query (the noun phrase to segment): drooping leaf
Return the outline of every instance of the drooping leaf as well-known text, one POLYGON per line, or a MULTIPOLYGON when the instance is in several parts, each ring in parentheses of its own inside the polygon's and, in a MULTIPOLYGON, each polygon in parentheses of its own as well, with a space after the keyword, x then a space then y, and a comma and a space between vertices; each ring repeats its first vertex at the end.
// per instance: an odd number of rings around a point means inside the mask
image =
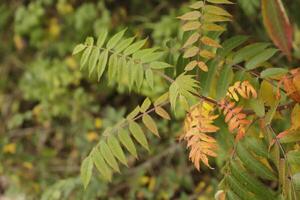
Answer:
POLYGON ((231 172, 232 174, 240 184, 241 184, 248 190, 253 193, 258 197, 255 198, 273 200, 275 195, 274 195, 272 191, 255 178, 244 170, 235 162, 231 162, 230 165, 231 172))
POLYGON ((296 130, 300 128, 300 105, 298 104, 296 104, 293 109, 291 115, 291 128, 294 130, 296 130))
POLYGON ((291 59, 291 53, 293 38, 293 28, 289 21, 289 20, 282 2, 281 0, 262 0, 262 9, 263 21, 267 31, 274 44, 287 56, 290 61, 291 59))
POLYGON ((93 162, 98 170, 105 180, 110 181, 111 181, 112 177, 112 171, 110 167, 108 166, 100 152, 98 148, 96 147, 94 147, 91 153, 91 155, 93 162))
POLYGON ((115 171, 120 172, 120 170, 117 162, 114 156, 111 151, 106 142, 102 140, 101 142, 100 140, 99 146, 100 147, 98 147, 101 153, 101 154, 105 160, 115 171))
POLYGON ((185 51, 183 57, 185 58, 189 58, 197 55, 200 49, 198 47, 194 46, 191 47, 186 50, 185 51))
POLYGON ((151 104, 151 100, 148 98, 146 98, 143 102, 140 108, 141 113, 142 112, 146 112, 149 108, 151 104))
POLYGON ((231 14, 222 8, 217 6, 211 5, 206 5, 204 9, 205 9, 205 13, 206 12, 213 14, 225 16, 231 17, 231 14))
POLYGON ((267 43, 255 43, 246 46, 239 50, 238 50, 234 56, 233 60, 233 64, 236 64, 241 62, 247 59, 251 58, 257 54, 261 52, 270 45, 267 43))
POLYGON ((198 1, 189 6, 190 8, 195 9, 199 9, 203 7, 204 5, 203 1, 198 1))
POLYGON ((188 62, 188 66, 187 64, 184 70, 186 71, 190 71, 193 70, 197 65, 198 63, 195 59, 193 62, 192 60, 189 64, 188 62))
POLYGON ((134 138, 138 141, 137 142, 141 144, 146 150, 150 151, 149 148, 149 146, 147 140, 143 131, 139 124, 133 121, 132 121, 130 122, 129 123, 129 129, 134 138))
POLYGON ((167 114, 167 110, 166 112, 162 107, 155 107, 155 110, 156 114, 157 114, 163 118, 169 120, 170 120, 170 117, 168 113, 167 114))
POLYGON ((107 140, 107 143, 111 151, 118 160, 123 164, 128 167, 127 161, 125 155, 119 142, 115 136, 111 135, 110 135, 107 140))
POLYGON ((145 44, 147 40, 148 39, 143 39, 145 40, 141 40, 139 41, 134 43, 127 48, 125 50, 123 53, 125 55, 130 55, 136 52, 145 45, 145 44))
POLYGON ((264 79, 265 78, 270 78, 270 77, 272 78, 281 77, 289 72, 287 71, 289 70, 282 68, 271 68, 267 69, 261 72, 260 76, 264 79))
POLYGON ((106 46, 108 49, 113 49, 118 43, 122 38, 124 34, 126 31, 126 29, 123 30, 117 33, 112 37, 111 38, 107 43, 106 46))
POLYGON ((108 30, 106 29, 101 29, 101 30, 98 37, 97 42, 96 44, 98 48, 101 48, 105 42, 106 39, 108 34, 108 30))
POLYGON ((230 84, 233 79, 234 74, 231 66, 229 65, 225 65, 220 74, 222 74, 221 75, 218 82, 217 89, 217 94, 216 99, 220 100, 226 96, 227 90, 230 84))
POLYGON ((197 11, 192 11, 187 13, 186 13, 183 15, 176 18, 178 18, 182 20, 196 20, 200 18, 201 14, 201 12, 197 11))
POLYGON ((163 62, 157 61, 155 61, 151 63, 150 66, 151 69, 163 69, 167 68, 172 67, 170 64, 163 62))
POLYGON ((100 52, 99 48, 93 48, 90 58, 89 63, 89 76, 91 76, 91 75, 95 69, 99 56, 100 52))
POLYGON ((254 157, 243 145, 239 144, 238 143, 237 152, 239 156, 239 157, 244 164, 247 169, 253 172, 259 176, 266 179, 271 180, 275 180, 277 179, 273 171, 266 166, 261 162, 254 158, 254 157))
POLYGON ((203 18, 207 23, 222 22, 227 22, 233 20, 229 17, 223 16, 209 13, 205 13, 203 17, 203 18))
POLYGON ((153 71, 151 69, 147 69, 145 72, 145 74, 146 80, 150 88, 153 89, 154 87, 154 80, 153 76, 154 78, 153 71))
POLYGON ((93 168, 93 164, 92 160, 90 156, 86 157, 83 161, 81 165, 80 174, 82 182, 84 186, 85 189, 88 185, 90 181, 92 173, 93 168))
POLYGON ((261 66, 259 65, 266 61, 270 59, 272 57, 273 57, 276 52, 278 52, 278 50, 276 49, 268 49, 264 51, 263 51, 250 59, 251 60, 247 61, 245 67, 249 70, 251 70, 255 68, 261 66))
POLYGON ((84 51, 81 58, 80 63, 80 67, 81 65, 80 69, 83 69, 84 67, 87 63, 90 55, 93 48, 94 41, 93 37, 88 37, 86 40, 85 45, 86 43, 87 47, 84 51))
POLYGON ((122 42, 119 42, 115 48, 115 52, 118 53, 122 52, 124 50, 129 47, 130 44, 134 41, 135 37, 132 37, 127 39, 120 41, 122 42))
POLYGON ((84 50, 87 46, 83 44, 79 44, 75 46, 73 50, 72 55, 78 54, 79 53, 84 50))
POLYGON ((138 157, 137 154, 137 152, 134 144, 127 130, 122 129, 120 130, 119 130, 118 134, 118 138, 123 145, 130 153, 132 155, 136 158, 138 157))
POLYGON ((220 48, 221 46, 218 42, 213 39, 206 36, 204 36, 200 39, 202 43, 208 46, 214 47, 216 48, 220 48))
POLYGON ((206 31, 212 31, 221 32, 225 31, 225 28, 222 26, 212 23, 206 23, 202 25, 202 29, 206 31))
POLYGON ((256 114, 257 116, 262 117, 265 115, 265 108, 263 100, 259 99, 251 99, 250 102, 250 106, 256 114))
POLYGON ((190 21, 186 23, 182 26, 182 30, 184 31, 188 31, 195 30, 199 28, 200 28, 201 24, 199 21, 190 21))
POLYGON ((158 130, 155 122, 151 116, 145 113, 146 114, 143 114, 142 120, 144 124, 151 132, 157 136, 159 136, 158 130))
POLYGON ((208 0, 206 1, 214 4, 233 4, 231 1, 227 0, 208 0))
POLYGON ((195 44, 193 43, 197 42, 200 37, 200 34, 196 32, 197 33, 194 33, 188 38, 183 46, 183 48, 185 48, 189 46, 195 44))
POLYGON ((108 60, 108 51, 107 49, 105 50, 100 53, 99 60, 97 66, 97 71, 98 81, 100 81, 101 77, 103 74, 105 70, 108 60))

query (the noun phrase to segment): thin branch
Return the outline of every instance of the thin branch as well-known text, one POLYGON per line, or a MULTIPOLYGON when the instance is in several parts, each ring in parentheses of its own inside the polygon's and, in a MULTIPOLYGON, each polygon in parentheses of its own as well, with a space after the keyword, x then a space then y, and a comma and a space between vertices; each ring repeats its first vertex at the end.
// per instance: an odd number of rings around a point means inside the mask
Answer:
MULTIPOLYGON (((288 161, 287 155, 284 148, 283 147, 278 139, 272 126, 270 124, 265 127, 268 128, 269 128, 274 138, 273 138, 279 147, 283 155, 285 161, 287 165, 288 171, 290 178, 292 178, 292 172, 290 164, 288 161)), ((293 190, 293 194, 295 199, 297 199, 297 196, 295 192, 296 190, 295 191, 295 186, 293 180, 290 179, 292 188, 293 190)))

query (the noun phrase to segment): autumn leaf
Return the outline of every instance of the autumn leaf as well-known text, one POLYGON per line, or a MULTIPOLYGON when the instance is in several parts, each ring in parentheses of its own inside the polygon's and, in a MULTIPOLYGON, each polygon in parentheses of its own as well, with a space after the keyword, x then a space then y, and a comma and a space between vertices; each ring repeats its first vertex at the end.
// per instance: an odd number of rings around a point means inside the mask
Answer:
POLYGON ((291 59, 291 54, 293 35, 293 28, 289 21, 289 20, 284 7, 281 0, 262 0, 262 10, 263 20, 264 24, 269 36, 272 40, 275 45, 287 56, 290 61, 291 59))

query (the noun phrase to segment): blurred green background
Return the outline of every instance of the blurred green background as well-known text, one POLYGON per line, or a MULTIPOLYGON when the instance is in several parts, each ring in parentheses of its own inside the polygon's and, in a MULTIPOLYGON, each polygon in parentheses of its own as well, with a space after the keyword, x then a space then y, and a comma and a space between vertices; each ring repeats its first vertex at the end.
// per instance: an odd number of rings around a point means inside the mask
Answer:
MULTIPOLYGON (((204 169, 200 172, 196 171, 189 161, 184 146, 177 142, 177 137, 181 130, 181 115, 169 122, 162 121, 158 123, 161 135, 161 140, 150 136, 151 149, 150 154, 140 149, 139 160, 130 159, 130 169, 122 168, 122 174, 114 176, 113 182, 108 184, 103 182, 95 175, 88 189, 84 191, 79 176, 80 163, 94 145, 105 128, 114 124, 143 100, 143 94, 155 97, 166 87, 157 80, 155 90, 145 87, 138 93, 129 93, 122 87, 117 88, 89 79, 87 73, 79 71, 78 59, 70 55, 76 43, 82 42, 87 36, 96 36, 101 28, 108 28, 112 34, 128 26, 127 34, 141 38, 150 37, 147 46, 158 46, 169 54, 178 55, 182 33, 179 28, 180 22, 175 18, 187 10, 186 5, 192 1, 176 0, 31 0, 0 0, 0 199, 7 200, 40 199, 44 200, 85 199, 89 200, 100 199, 213 199, 220 178, 216 171, 204 169)), ((268 40, 262 24, 260 12, 260 0, 237 0, 236 5, 228 7, 235 19, 228 28, 229 32, 225 33, 224 37, 240 34, 250 35, 256 41, 264 41, 268 40)), ((287 9, 295 26, 300 25, 300 1, 286 0, 287 9)), ((300 58, 300 50, 296 48, 300 43, 300 32, 296 31, 295 50, 296 57, 300 58)), ((215 165, 222 167, 222 156, 221 156, 215 165)), ((175 56, 169 62, 177 62, 175 56)))

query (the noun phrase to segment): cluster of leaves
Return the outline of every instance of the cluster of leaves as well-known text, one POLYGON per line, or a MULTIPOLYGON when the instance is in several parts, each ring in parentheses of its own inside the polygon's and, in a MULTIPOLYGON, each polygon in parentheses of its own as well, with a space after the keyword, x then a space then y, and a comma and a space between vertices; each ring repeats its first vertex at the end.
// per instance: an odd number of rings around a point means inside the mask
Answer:
MULTIPOLYGON (((282 170, 286 170, 291 173, 286 155, 280 143, 272 147, 275 141, 289 134, 288 130, 277 136, 272 127, 272 122, 276 111, 280 111, 279 104, 285 100, 275 95, 271 101, 266 100, 263 93, 258 94, 250 82, 260 86, 259 79, 265 79, 261 85, 261 92, 268 82, 273 90, 273 84, 280 86, 280 82, 275 82, 274 76, 282 76, 287 73, 287 69, 269 68, 256 72, 255 70, 270 65, 267 61, 273 57, 278 51, 267 43, 255 43, 240 47, 249 38, 241 36, 233 37, 222 44, 218 43, 218 37, 226 29, 215 23, 231 21, 232 16, 218 4, 233 4, 226 0, 208 0, 206 1, 197 1, 189 7, 194 10, 177 17, 183 21, 182 31, 187 32, 187 39, 183 42, 182 51, 182 58, 189 60, 181 74, 177 74, 174 79, 165 73, 164 67, 156 68, 147 63, 151 70, 158 69, 162 70, 156 74, 171 83, 169 90, 165 95, 165 101, 170 103, 173 112, 176 112, 178 102, 187 112, 182 139, 187 141, 187 146, 190 150, 189 158, 200 171, 200 161, 210 168, 208 157, 217 157, 217 140, 206 133, 219 132, 219 127, 213 124, 219 115, 212 115, 216 107, 224 114, 224 124, 228 124, 229 132, 237 132, 232 156, 226 163, 225 170, 225 177, 220 187, 225 189, 216 194, 221 198, 226 196, 230 199, 251 197, 257 199, 263 198, 265 194, 268 199, 274 198, 277 193, 268 187, 264 195, 265 185, 255 178, 251 177, 251 172, 256 177, 276 182, 282 191, 281 195, 291 199, 296 199, 295 180, 286 182, 286 175, 279 180, 276 176, 282 176, 282 170), (264 134, 265 142, 273 152, 272 156, 268 156, 268 149, 259 142, 257 138, 245 138, 248 131, 255 125, 255 121, 247 119, 249 114, 254 115, 253 119, 260 118, 259 126, 264 134), (228 87, 236 75, 234 69, 241 70, 249 75, 242 81, 236 81, 232 87, 228 87), (211 94, 214 82, 218 82, 217 89, 217 94, 211 94), (247 140, 254 153, 244 146, 247 140), (284 161, 280 157, 279 147, 283 150, 284 161), (200 82, 196 75, 207 77, 200 82), (248 103, 253 110, 244 110, 248 103), (261 146, 259 150, 252 148, 259 143, 261 146), (254 156, 261 156, 265 158, 260 161, 254 156), (192 107, 189 105, 200 100, 201 101, 192 107), (213 32, 217 32, 215 38, 211 37, 213 32), (267 112, 265 103, 271 107, 267 112), (246 106, 236 106, 237 102, 246 106), (204 83, 204 89, 198 86, 204 83), (241 102, 240 95, 246 102, 241 102), (282 164, 289 167, 282 169, 282 164), (210 93, 212 97, 204 96, 210 93), (196 70, 197 65, 200 71, 196 70), (221 76, 220 81, 217 76, 221 76)), ((121 148, 117 149, 109 148, 101 139, 99 145, 93 148, 90 155, 83 161, 81 175, 85 186, 87 185, 92 173, 92 162, 97 163, 96 159, 101 159, 101 166, 109 165, 118 172, 119 170, 113 158, 114 151, 121 152, 121 148)), ((283 19, 282 25, 287 33, 277 35, 273 34, 274 25, 269 21, 270 7, 263 0, 262 5, 265 24, 272 40, 289 59, 291 59, 291 41, 280 37, 284 35, 290 36, 289 23, 285 15, 281 18, 283 11, 280 2, 271 2, 276 6, 280 7, 280 11, 272 14, 278 17, 272 20, 279 21, 283 19)), ((143 58, 148 55, 147 49, 139 51, 145 41, 140 41, 128 46, 124 53, 132 49, 132 46, 136 47, 131 54, 138 50, 139 55, 133 54, 134 61, 130 62, 123 58, 125 64, 117 66, 121 72, 124 68, 129 76, 137 77, 134 71, 136 63, 143 62, 143 58)), ((281 79, 285 86, 286 96, 298 102, 298 71, 291 71, 292 76, 286 76, 281 79)), ((132 121, 136 119, 126 117, 130 132, 143 147, 148 149, 148 144, 143 132, 137 123, 132 121)), ((74 48, 75 53, 87 48, 81 58, 83 66, 87 61, 87 55, 91 54, 92 59, 89 63, 90 74, 95 67, 98 58, 93 59, 92 47, 93 41, 88 46, 81 44, 74 48)), ((153 133, 157 134, 157 129, 154 120, 146 121, 143 113, 143 122, 153 133)), ((107 62, 108 50, 103 50, 102 54, 106 54, 104 62, 99 59, 101 77, 107 62)), ((119 32, 108 41, 107 48, 122 37, 123 32, 119 32)), ((107 171, 108 166, 99 170, 104 176, 106 171, 106 179, 110 180, 112 174, 107 171)), ((292 114, 294 120, 298 113, 296 106, 292 114)), ((123 162, 124 156, 115 154, 116 158, 123 162)), ((100 49, 104 42, 98 39, 100 49)), ((293 120, 292 130, 297 129, 293 120)), ((139 108, 132 113, 138 113, 139 108)), ((278 31, 283 31, 280 26, 278 31)), ((139 78, 143 78, 143 72, 139 78)), ((142 113, 147 111, 143 108, 142 113)), ((119 85, 122 80, 118 80, 119 85)))
POLYGON ((187 146, 190 150, 189 158, 194 164, 197 169, 200 170, 200 164, 201 160, 207 167, 211 168, 208 162, 208 156, 215 157, 217 156, 217 141, 212 137, 207 135, 206 133, 216 133, 219 129, 218 127, 212 124, 217 117, 218 119, 218 115, 212 115, 214 107, 209 104, 205 102, 200 102, 199 104, 192 107, 189 113, 188 113, 184 122, 184 132, 181 138, 187 141, 187 146))
POLYGON ((0 139, 0 198, 56 199, 190 199, 201 195, 210 198, 215 194, 215 199, 299 199, 299 167, 300 95, 299 70, 293 66, 299 66, 299 30, 290 21, 300 24, 297 12, 285 12, 285 6, 292 11, 300 4, 295 1, 285 4, 279 0, 204 0, 188 2, 180 1, 161 1, 157 3, 140 1, 71 1, 36 0, 32 1, 15 1, 0 5, 0 38, 4 45, 0 45, 0 139), (178 137, 188 146, 189 156, 185 152, 182 144, 175 141, 178 137), (189 164, 188 159, 192 161, 198 172, 189 164), (122 171, 122 175, 113 176, 113 173, 122 171), (274 45, 266 43, 268 36, 274 45), (206 173, 210 167, 218 170, 206 173), (127 113, 125 106, 134 110, 127 113), (236 33, 250 34, 253 38, 236 33), (124 30, 123 24, 131 28, 124 30), (84 41, 76 45, 75 41, 84 41))
POLYGON ((89 183, 92 175, 93 166, 95 165, 102 176, 104 180, 111 181, 112 177, 112 171, 120 172, 117 160, 124 165, 128 167, 127 161, 123 150, 121 144, 127 149, 130 154, 136 158, 138 157, 136 148, 134 143, 132 137, 144 148, 149 151, 150 151, 148 143, 143 128, 135 121, 141 117, 143 123, 147 129, 155 135, 159 137, 158 130, 156 124, 153 119, 148 113, 153 110, 160 116, 167 119, 170 119, 169 114, 161 107, 166 102, 168 95, 164 95, 157 99, 154 103, 153 108, 150 108, 152 102, 147 98, 145 99, 141 106, 137 106, 132 112, 127 115, 126 119, 121 120, 118 124, 113 127, 110 127, 105 130, 103 134, 104 139, 101 139, 97 145, 92 149, 88 157, 86 157, 82 164, 81 169, 81 178, 86 188, 89 183), (128 125, 128 128, 124 127, 128 125))

